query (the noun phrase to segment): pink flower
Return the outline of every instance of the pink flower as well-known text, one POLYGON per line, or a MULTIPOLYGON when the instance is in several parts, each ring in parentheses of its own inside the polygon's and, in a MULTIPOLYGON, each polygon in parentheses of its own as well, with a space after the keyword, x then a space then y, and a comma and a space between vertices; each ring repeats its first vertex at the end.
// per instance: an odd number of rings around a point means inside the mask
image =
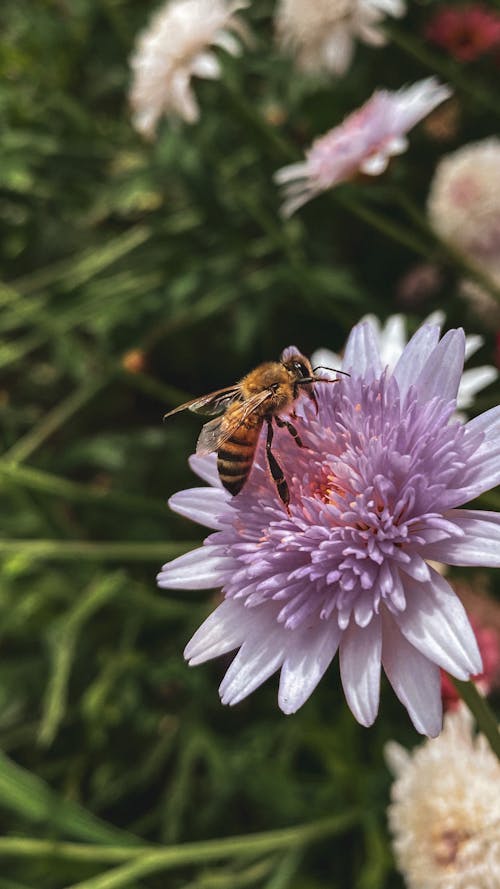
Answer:
POLYGON ((275 181, 284 187, 285 200, 281 213, 288 218, 300 207, 320 193, 350 179, 359 172, 373 176, 384 172, 391 157, 403 153, 407 147, 406 133, 441 103, 451 96, 451 90, 431 77, 395 92, 380 89, 358 110, 346 118, 344 122, 316 140, 306 154, 306 160, 280 169, 275 175, 275 181))
MULTIPOLYGON (((483 669, 481 673, 471 677, 482 693, 488 695, 495 685, 500 673, 500 636, 494 628, 480 625, 477 620, 470 617, 470 621, 475 633, 483 663, 483 669)), ((441 687, 444 706, 446 710, 456 708, 460 700, 457 690, 447 674, 443 671, 441 677, 441 687)))
POLYGON ((187 644, 185 655, 192 666, 239 649, 220 686, 221 702, 234 705, 246 697, 277 671, 281 671, 278 700, 282 711, 291 715, 306 702, 339 650, 341 679, 348 704, 360 724, 372 725, 378 711, 381 665, 418 731, 435 736, 441 729, 440 667, 463 680, 482 671, 477 642, 462 604, 447 580, 431 568, 430 560, 456 565, 500 566, 500 517, 494 513, 460 507, 500 482, 500 406, 462 425, 452 419, 464 360, 465 338, 462 330, 449 331, 439 342, 439 327, 423 325, 406 346, 392 372, 383 367, 372 325, 363 322, 352 330, 345 349, 343 369, 351 374, 334 385, 317 383, 318 414, 308 398, 298 401, 296 425, 304 446, 299 448, 285 429, 276 429, 274 448, 291 490, 289 512, 283 507, 266 465, 264 435, 260 439, 253 467, 243 490, 233 497, 220 485, 213 456, 192 458, 191 465, 211 485, 179 492, 170 499, 172 509, 213 529, 203 546, 165 565, 157 578, 160 587, 187 589, 222 587, 224 598, 187 644))
POLYGON ((500 46, 500 14, 479 4, 467 6, 444 7, 437 11, 427 26, 426 35, 429 40, 446 51, 457 60, 465 62, 476 60, 489 51, 500 46))

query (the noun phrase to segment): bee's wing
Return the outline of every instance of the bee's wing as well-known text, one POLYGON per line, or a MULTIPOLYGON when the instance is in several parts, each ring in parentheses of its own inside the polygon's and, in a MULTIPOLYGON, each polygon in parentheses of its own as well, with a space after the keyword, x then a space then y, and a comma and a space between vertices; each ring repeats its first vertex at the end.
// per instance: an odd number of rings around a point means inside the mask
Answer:
POLYGON ((202 456, 218 450, 241 426, 247 417, 272 395, 271 389, 264 389, 242 402, 238 409, 233 410, 230 417, 225 414, 210 421, 203 426, 197 443, 196 454, 202 456))
POLYGON ((163 418, 164 420, 172 415, 185 410, 189 410, 193 412, 208 416, 216 416, 223 413, 232 402, 241 395, 239 386, 231 386, 216 391, 204 396, 189 401, 166 413, 163 418))

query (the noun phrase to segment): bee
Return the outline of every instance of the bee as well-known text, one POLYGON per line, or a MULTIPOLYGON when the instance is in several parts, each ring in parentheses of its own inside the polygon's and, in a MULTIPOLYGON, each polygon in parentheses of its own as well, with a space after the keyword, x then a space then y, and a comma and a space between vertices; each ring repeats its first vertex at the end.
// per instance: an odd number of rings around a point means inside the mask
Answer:
POLYGON ((186 409, 213 418, 203 426, 197 442, 196 453, 201 456, 216 452, 218 473, 224 488, 234 495, 241 491, 249 476, 262 426, 267 425, 266 453, 269 470, 281 500, 287 509, 290 499, 289 488, 282 469, 272 449, 273 435, 273 420, 278 428, 286 428, 299 448, 303 445, 297 430, 291 421, 280 416, 282 412, 287 412, 295 419, 293 405, 302 392, 314 403, 317 413, 318 405, 313 386, 318 382, 337 382, 337 379, 324 379, 315 375, 318 368, 313 369, 309 360, 294 347, 289 347, 282 352, 280 361, 263 363, 250 372, 234 385, 216 391, 183 404, 164 415, 164 419, 186 409))

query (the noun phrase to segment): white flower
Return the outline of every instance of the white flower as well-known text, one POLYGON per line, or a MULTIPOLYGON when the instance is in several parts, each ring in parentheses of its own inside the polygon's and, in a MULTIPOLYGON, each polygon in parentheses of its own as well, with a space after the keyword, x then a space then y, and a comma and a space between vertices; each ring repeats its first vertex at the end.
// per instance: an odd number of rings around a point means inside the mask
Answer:
MULTIPOLYGON (((404 350, 408 340, 405 316, 400 313, 389 317, 384 326, 375 315, 367 315, 362 320, 370 323, 376 336, 383 366, 387 366, 392 371, 404 350)), ((462 411, 471 407, 477 392, 494 382, 498 377, 498 372, 493 366, 486 365, 470 369, 463 372, 458 391, 457 404, 458 409, 462 411)), ((314 367, 321 366, 329 368, 336 368, 341 366, 341 358, 337 354, 325 349, 319 349, 312 356, 311 360, 314 367)), ((466 361, 483 345, 483 338, 478 335, 470 335, 466 337, 465 356, 466 361)), ((437 324, 442 325, 445 319, 444 313, 438 311, 431 314, 423 323, 437 324)))
POLYGON ((435 78, 430 77, 398 91, 379 90, 359 109, 350 115, 339 125, 314 142, 311 148, 307 151, 305 160, 282 168, 275 175, 275 181, 284 187, 285 201, 281 211, 286 218, 315 196, 353 177, 359 172, 373 176, 383 173, 391 157, 404 152, 407 147, 406 133, 443 101, 451 95, 449 88, 438 83, 435 78))
POLYGON ((468 144, 443 158, 437 166, 428 197, 428 213, 431 224, 440 237, 481 265, 487 271, 499 274, 500 261, 500 138, 489 138, 478 142, 468 144))
POLYGON ((401 16, 405 11, 405 0, 281 0, 276 15, 278 40, 283 47, 293 51, 299 68, 310 71, 327 71, 341 76, 348 69, 352 59, 354 40, 358 38, 369 45, 380 46, 385 44, 386 38, 379 26, 386 15, 401 16))
POLYGON ((245 33, 243 23, 233 14, 247 5, 246 0, 238 0, 228 3, 223 0, 173 0, 162 7, 153 17, 147 29, 140 34, 130 62, 133 74, 130 96, 134 126, 145 138, 153 138, 160 118, 163 114, 179 116, 189 123, 195 122, 199 116, 199 109, 190 84, 191 76, 213 79, 220 76, 220 66, 211 46, 221 47, 232 55, 239 55, 240 45, 234 32, 241 36, 245 33))
POLYGON ((444 730, 438 738, 426 742, 411 753, 392 741, 386 747, 386 756, 390 768, 396 776, 392 789, 388 816, 396 861, 409 889, 498 889, 500 882, 500 764, 483 736, 474 736, 472 718, 462 704, 459 709, 445 716, 444 730))

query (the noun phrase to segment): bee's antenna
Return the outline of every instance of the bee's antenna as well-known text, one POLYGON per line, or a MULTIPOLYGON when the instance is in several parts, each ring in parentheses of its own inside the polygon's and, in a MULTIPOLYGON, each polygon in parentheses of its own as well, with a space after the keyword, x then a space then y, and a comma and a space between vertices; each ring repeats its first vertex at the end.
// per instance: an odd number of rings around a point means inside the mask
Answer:
MULTIPOLYGON (((350 374, 344 371, 326 366, 321 365, 313 368, 313 373, 315 374, 317 370, 324 369, 328 370, 332 372, 350 377, 350 374)), ((328 381, 324 380, 322 381, 326 382, 328 381)))

